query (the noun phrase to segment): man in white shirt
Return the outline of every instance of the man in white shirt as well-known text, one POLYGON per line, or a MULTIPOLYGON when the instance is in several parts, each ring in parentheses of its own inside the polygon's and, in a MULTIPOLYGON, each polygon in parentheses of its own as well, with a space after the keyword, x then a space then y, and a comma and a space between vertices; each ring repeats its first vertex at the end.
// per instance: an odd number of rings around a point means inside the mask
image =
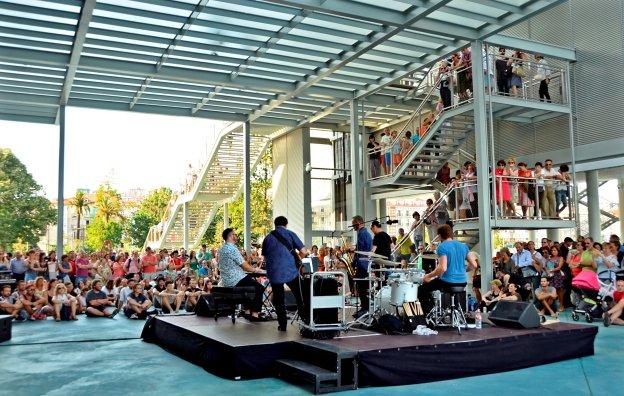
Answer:
POLYGON ((540 101, 551 102, 551 98, 549 94, 548 86, 550 81, 551 70, 543 56, 538 54, 534 56, 537 61, 537 70, 536 79, 540 81, 539 92, 540 101))
POLYGON ((553 168, 553 160, 547 159, 544 164, 545 166, 541 172, 544 182, 545 189, 540 202, 542 210, 543 218, 550 219, 557 218, 555 192, 554 188, 556 180, 560 178, 559 172, 553 168))
POLYGON ((381 151, 381 157, 382 161, 381 161, 384 174, 389 174, 391 169, 391 163, 392 159, 391 152, 391 143, 390 132, 387 128, 382 134, 380 139, 381 151))

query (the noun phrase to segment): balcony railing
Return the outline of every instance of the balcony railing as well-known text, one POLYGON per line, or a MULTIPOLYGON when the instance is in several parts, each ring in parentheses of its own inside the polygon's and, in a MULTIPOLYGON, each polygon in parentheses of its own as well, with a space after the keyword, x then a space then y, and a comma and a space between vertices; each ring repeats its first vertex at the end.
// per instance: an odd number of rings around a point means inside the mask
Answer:
MULTIPOLYGON (((553 179, 546 179, 542 177, 524 177, 501 175, 490 176, 491 211, 493 219, 522 219, 545 220, 575 220, 573 190, 572 182, 553 179)), ((459 181, 452 182, 452 188, 448 195, 454 203, 452 212, 455 222, 479 220, 477 205, 478 198, 476 181, 471 175, 459 181)))

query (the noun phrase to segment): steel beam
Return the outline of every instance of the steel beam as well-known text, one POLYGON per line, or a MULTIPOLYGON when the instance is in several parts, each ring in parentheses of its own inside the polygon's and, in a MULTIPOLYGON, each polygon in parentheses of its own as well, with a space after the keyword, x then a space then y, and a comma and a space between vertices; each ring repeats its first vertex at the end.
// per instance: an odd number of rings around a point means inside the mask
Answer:
POLYGON ((74 37, 70 58, 65 77, 60 97, 60 104, 65 105, 67 104, 76 72, 83 49, 88 29, 96 4, 96 0, 85 0, 81 9, 80 17, 74 37))
MULTIPOLYGON (((422 19, 442 6, 451 0, 432 0, 429 8, 419 8, 404 15, 401 25, 393 29, 387 28, 380 32, 373 34, 365 41, 359 42, 353 46, 353 50, 344 52, 338 57, 328 63, 328 67, 318 70, 318 72, 297 83, 295 89, 285 94, 278 95, 278 98, 270 101, 261 108, 250 115, 249 119, 252 121, 279 106, 284 102, 299 95, 305 90, 323 79, 350 62, 358 58, 372 49, 388 40, 416 22, 422 19)), ((330 3, 334 4, 334 0, 330 3)))
POLYGON ((251 124, 249 120, 246 120, 243 124, 243 134, 244 138, 243 151, 243 170, 244 218, 244 248, 250 255, 251 251, 251 154, 251 141, 250 137, 251 131, 251 124))

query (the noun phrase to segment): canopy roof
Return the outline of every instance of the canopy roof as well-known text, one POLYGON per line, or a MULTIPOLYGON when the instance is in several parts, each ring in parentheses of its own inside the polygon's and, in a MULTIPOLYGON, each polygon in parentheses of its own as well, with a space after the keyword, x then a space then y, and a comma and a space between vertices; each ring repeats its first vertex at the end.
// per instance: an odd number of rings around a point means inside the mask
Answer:
POLYGON ((271 131, 275 128, 291 128, 320 120, 333 125, 348 121, 348 101, 366 96, 365 115, 380 114, 379 120, 401 117, 415 108, 414 99, 407 99, 405 89, 389 86, 392 82, 405 77, 418 80, 435 61, 467 45, 470 40, 487 38, 520 21, 557 4, 563 0, 159 0, 0 0, 0 119, 54 124, 60 105, 209 118, 218 120, 249 121, 260 130, 271 131))

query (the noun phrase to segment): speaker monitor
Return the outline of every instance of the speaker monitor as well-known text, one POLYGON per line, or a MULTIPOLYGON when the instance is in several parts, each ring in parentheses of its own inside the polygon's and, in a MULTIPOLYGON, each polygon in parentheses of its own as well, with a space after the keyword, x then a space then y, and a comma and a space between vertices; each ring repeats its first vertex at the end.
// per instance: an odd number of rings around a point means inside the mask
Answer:
POLYGON ((494 309, 490 313, 488 317, 489 320, 498 326, 514 328, 537 328, 540 324, 540 318, 537 309, 531 304, 526 302, 510 301, 499 301, 494 309))
POLYGON ((7 341, 11 339, 12 327, 12 320, 13 320, 12 316, 8 315, 0 315, 0 342, 2 342, 7 341))

